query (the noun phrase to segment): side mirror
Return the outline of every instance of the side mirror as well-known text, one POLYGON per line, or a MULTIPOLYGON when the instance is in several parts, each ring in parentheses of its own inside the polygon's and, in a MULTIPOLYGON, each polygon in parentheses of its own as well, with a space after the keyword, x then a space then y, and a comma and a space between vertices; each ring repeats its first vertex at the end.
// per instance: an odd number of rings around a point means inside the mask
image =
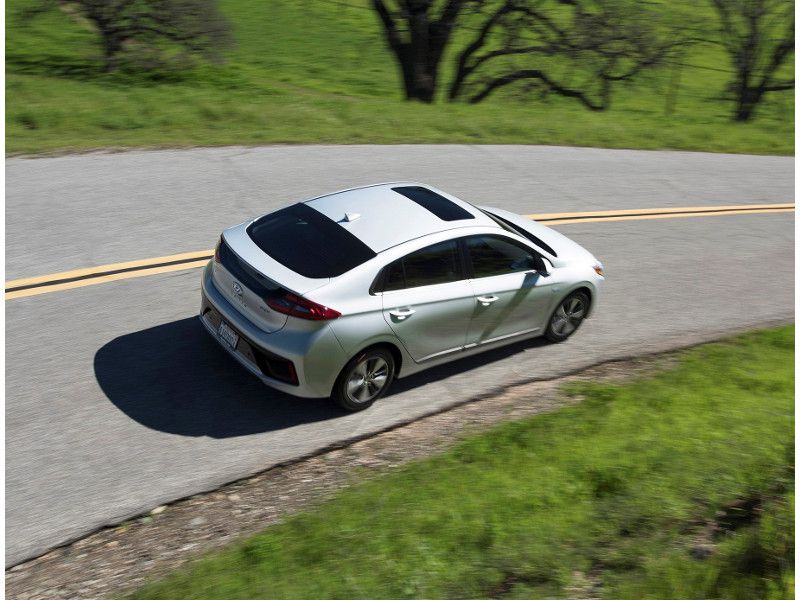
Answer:
POLYGON ((543 277, 547 277, 551 274, 552 266, 548 260, 538 255, 534 255, 531 259, 531 266, 537 273, 543 277))

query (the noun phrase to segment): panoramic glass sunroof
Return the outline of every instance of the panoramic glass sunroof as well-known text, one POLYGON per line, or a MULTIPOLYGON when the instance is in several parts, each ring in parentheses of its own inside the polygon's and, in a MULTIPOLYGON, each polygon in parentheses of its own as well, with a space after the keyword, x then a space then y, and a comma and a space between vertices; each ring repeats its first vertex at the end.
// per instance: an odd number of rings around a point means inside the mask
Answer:
POLYGON ((396 192, 408 198, 429 211, 444 221, 452 221, 468 219, 474 219, 474 216, 463 208, 444 197, 426 188, 419 186, 405 186, 392 188, 396 192))

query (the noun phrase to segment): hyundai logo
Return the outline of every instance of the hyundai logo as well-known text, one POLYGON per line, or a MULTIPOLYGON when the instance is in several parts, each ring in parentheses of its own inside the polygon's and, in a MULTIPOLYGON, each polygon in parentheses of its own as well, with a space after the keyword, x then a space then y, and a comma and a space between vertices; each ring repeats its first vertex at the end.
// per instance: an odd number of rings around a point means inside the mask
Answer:
POLYGON ((243 293, 243 289, 241 285, 237 282, 234 281, 232 287, 233 287, 233 291, 237 296, 241 298, 243 293))

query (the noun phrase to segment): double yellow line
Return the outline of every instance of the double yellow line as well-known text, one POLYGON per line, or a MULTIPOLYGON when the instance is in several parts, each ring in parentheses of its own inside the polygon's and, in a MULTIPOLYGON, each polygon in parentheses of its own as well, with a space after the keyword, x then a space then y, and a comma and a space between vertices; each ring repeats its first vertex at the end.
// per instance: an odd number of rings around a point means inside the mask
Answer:
MULTIPOLYGON (((213 249, 171 255, 86 268, 40 276, 7 281, 5 285, 5 299, 8 300, 132 278, 141 277, 201 267, 213 256, 213 249)), ((733 205, 669 208, 639 209, 538 214, 526 216, 537 221, 555 226, 563 224, 690 217, 793 212, 795 208, 793 203, 776 204, 733 205)))
POLYGON ((40 276, 7 281, 5 285, 5 296, 6 300, 93 285, 126 279, 184 270, 204 266, 213 255, 213 250, 205 250, 140 260, 110 264, 40 276))
POLYGON ((525 216, 540 222, 546 222, 551 225, 599 222, 675 218, 709 216, 792 212, 796 209, 794 203, 774 204, 732 205, 693 207, 639 209, 540 214, 525 216))

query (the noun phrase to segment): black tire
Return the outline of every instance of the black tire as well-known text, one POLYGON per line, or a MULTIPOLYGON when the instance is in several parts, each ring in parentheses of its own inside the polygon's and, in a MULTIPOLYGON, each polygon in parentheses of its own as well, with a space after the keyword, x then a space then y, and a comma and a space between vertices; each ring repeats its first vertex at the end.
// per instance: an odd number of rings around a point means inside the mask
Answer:
POLYGON ((387 392, 394 378, 395 370, 395 360, 390 351, 384 348, 376 347, 361 352, 349 362, 342 370, 334 386, 331 397, 344 409, 350 412, 355 412, 366 409, 387 392), (378 390, 376 383, 382 384, 378 390))
POLYGON ((568 338, 577 331, 585 318, 590 305, 590 299, 588 294, 583 291, 575 291, 563 299, 552 314, 547 326, 545 337, 552 342, 562 342, 568 338))

